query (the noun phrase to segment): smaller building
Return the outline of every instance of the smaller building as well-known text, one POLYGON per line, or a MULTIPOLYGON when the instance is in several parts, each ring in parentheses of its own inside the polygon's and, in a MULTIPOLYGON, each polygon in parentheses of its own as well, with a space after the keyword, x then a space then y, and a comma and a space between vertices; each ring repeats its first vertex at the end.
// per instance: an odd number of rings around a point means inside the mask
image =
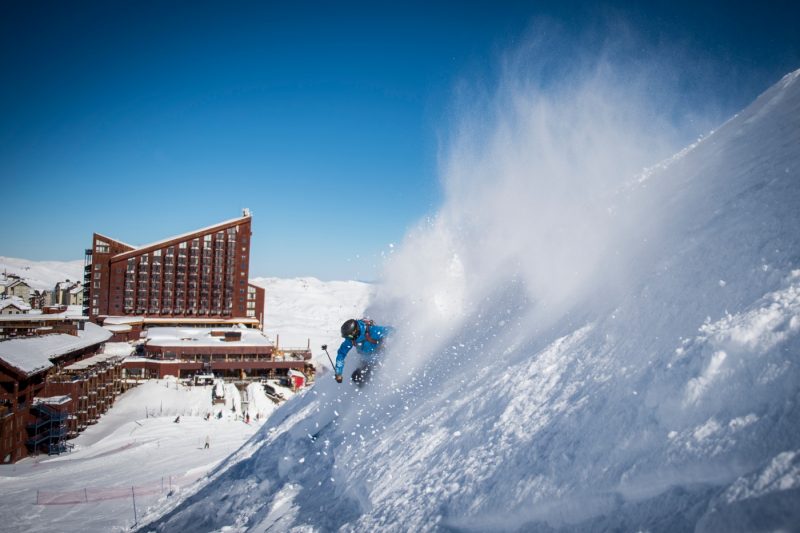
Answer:
POLYGON ((29 301, 31 294, 31 287, 23 280, 21 278, 9 275, 6 279, 6 283, 4 287, 3 295, 7 298, 14 296, 21 298, 25 302, 29 301))
POLYGON ((14 296, 13 296, 0 300, 0 315, 23 315, 29 313, 31 310, 31 306, 19 297, 14 296))
POLYGON ((28 303, 29 303, 32 309, 41 310, 47 307, 52 305, 52 292, 47 290, 33 290, 28 303))
POLYGON ((53 304, 58 305, 72 305, 83 306, 83 299, 84 285, 79 281, 72 281, 68 280, 56 283, 53 292, 53 304))
POLYGON ((57 333, 39 336, 12 339, 0 342, 0 461, 5 463, 17 461, 32 453, 42 452, 59 453, 68 427, 67 421, 74 413, 72 400, 54 403, 42 402, 42 398, 70 395, 48 389, 48 378, 75 363, 95 355, 103 344, 111 337, 111 333, 94 324, 81 322, 81 329, 74 329, 74 333, 57 333))
POLYGON ((142 357, 127 358, 124 364, 127 376, 141 379, 160 378, 170 375, 187 379, 199 375, 210 375, 231 380, 239 380, 286 377, 289 371, 311 372, 312 367, 309 362, 312 354, 307 349, 290 352, 278 350, 273 342, 259 330, 237 326, 208 328, 194 327, 151 327, 147 329, 142 357))
POLYGON ((288 378, 290 386, 293 390, 298 390, 304 387, 307 379, 305 374, 301 372, 291 369, 288 373, 288 378))
POLYGON ((71 314, 69 310, 65 308, 57 312, 37 314, 30 313, 24 314, 0 314, 0 340, 22 337, 29 337, 54 334, 52 333, 75 335, 84 329, 84 325, 88 320, 85 316, 71 314))
POLYGON ((71 306, 82 306, 83 302, 83 287, 81 283, 76 283, 69 291, 68 299, 66 303, 71 306))

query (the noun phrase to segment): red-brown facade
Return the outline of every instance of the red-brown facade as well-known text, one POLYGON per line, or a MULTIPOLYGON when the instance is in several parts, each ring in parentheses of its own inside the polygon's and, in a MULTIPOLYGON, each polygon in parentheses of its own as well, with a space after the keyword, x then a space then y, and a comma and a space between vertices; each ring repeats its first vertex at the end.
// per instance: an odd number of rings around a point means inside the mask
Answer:
POLYGON ((96 354, 102 343, 98 342, 51 358, 54 366, 29 373, 16 368, 0 358, 0 463, 13 463, 33 453, 45 452, 85 428, 85 421, 92 423, 113 404, 113 400, 121 391, 121 358, 114 359, 112 364, 105 362, 91 366, 83 373, 90 377, 85 379, 68 370, 70 365, 89 358, 96 354), (35 398, 50 395, 67 395, 68 399, 65 404, 52 408, 44 404, 34 402, 35 398))
POLYGON ((132 316, 203 319, 242 319, 242 323, 262 324, 264 308, 264 290, 248 284, 251 235, 251 216, 246 216, 142 247, 137 248, 95 233, 91 250, 87 250, 85 312, 93 322, 101 322, 100 317, 111 316, 132 316))

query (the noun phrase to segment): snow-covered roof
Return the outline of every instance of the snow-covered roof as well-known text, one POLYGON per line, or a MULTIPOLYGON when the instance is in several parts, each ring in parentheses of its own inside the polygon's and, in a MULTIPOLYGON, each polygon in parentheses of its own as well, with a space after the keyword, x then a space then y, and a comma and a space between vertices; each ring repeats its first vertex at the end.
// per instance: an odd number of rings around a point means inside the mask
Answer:
POLYGON ((11 289, 17 286, 23 285, 26 287, 31 288, 30 284, 28 284, 25 280, 19 279, 9 279, 5 285, 5 290, 11 289))
POLYGON ((53 366, 51 359, 94 345, 102 343, 111 338, 111 333, 103 328, 87 321, 83 330, 78 332, 77 336, 66 334, 59 334, 13 339, 0 342, 0 360, 28 375, 43 371, 53 366))
POLYGON ((104 346, 103 353, 112 355, 121 356, 126 356, 131 355, 134 351, 134 347, 130 344, 126 342, 107 342, 104 346))
POLYGON ((184 363, 180 360, 169 360, 155 359, 147 357, 128 357, 124 359, 126 363, 145 363, 163 365, 179 365, 184 363))
POLYGON ((44 323, 49 322, 60 322, 66 319, 73 321, 88 321, 88 317, 81 315, 70 314, 69 310, 65 311, 67 312, 48 314, 44 314, 40 312, 32 311, 24 316, 16 315, 0 315, 0 322, 18 322, 23 320, 27 322, 40 322, 44 323))
POLYGON ((66 366, 63 370, 69 371, 84 370, 101 363, 114 359, 121 359, 120 355, 112 353, 101 353, 66 366))
POLYGON ((31 310, 31 306, 18 297, 14 296, 13 297, 7 298, 0 300, 0 310, 7 308, 5 307, 13 306, 20 310, 25 311, 31 310))
POLYGON ((42 397, 35 397, 33 402, 34 404, 59 405, 63 405, 70 402, 72 400, 71 396, 67 395, 60 395, 62 396, 42 397))
POLYGON ((132 331, 132 326, 124 324, 118 325, 110 324, 112 325, 105 325, 104 323, 103 327, 108 330, 114 333, 122 333, 132 331))
POLYGON ((75 287, 70 290, 71 295, 72 294, 75 294, 83 292, 83 287, 79 284, 78 283, 75 287))
POLYGON ((151 346, 173 347, 182 346, 201 346, 205 347, 220 346, 232 347, 237 346, 272 346, 272 342, 259 330, 244 328, 188 328, 157 327, 148 329, 148 337, 147 344, 151 346), (241 340, 235 341, 225 341, 223 336, 212 336, 211 332, 234 332, 241 333, 241 340))
POLYGON ((137 324, 143 324, 144 320, 142 317, 126 316, 108 316, 103 318, 103 325, 106 326, 120 325, 137 324))

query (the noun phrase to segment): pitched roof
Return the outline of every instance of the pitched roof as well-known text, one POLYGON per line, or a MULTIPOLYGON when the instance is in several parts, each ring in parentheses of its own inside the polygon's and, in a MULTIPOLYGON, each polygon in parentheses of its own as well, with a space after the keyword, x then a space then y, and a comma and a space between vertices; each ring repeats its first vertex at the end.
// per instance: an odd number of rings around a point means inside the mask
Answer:
POLYGON ((20 310, 25 311, 31 310, 31 306, 18 297, 13 296, 11 297, 0 300, 0 310, 7 308, 5 307, 13 306, 20 310))
POLYGON ((19 285, 24 285, 30 288, 30 286, 28 283, 21 279, 12 279, 6 286, 7 288, 11 288, 16 286, 19 285))
POLYGON ((47 370, 53 366, 52 359, 85 348, 105 342, 112 336, 111 332, 88 321, 84 326, 84 330, 78 332, 78 336, 66 334, 58 334, 12 339, 0 342, 0 361, 26 375, 32 375, 47 370))

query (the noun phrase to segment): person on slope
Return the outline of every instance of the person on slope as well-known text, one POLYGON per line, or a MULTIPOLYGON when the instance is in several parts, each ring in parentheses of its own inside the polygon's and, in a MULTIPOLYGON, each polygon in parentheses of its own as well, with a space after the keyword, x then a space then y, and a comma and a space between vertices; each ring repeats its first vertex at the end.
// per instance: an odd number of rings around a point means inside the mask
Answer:
POLYGON ((375 358, 382 350, 384 341, 394 328, 375 325, 371 320, 363 319, 350 319, 344 322, 341 327, 341 335, 344 339, 338 350, 335 367, 335 378, 338 383, 342 383, 342 375, 346 357, 353 346, 362 358, 362 365, 352 374, 351 379, 357 384, 363 384, 369 379, 375 362, 375 358))

